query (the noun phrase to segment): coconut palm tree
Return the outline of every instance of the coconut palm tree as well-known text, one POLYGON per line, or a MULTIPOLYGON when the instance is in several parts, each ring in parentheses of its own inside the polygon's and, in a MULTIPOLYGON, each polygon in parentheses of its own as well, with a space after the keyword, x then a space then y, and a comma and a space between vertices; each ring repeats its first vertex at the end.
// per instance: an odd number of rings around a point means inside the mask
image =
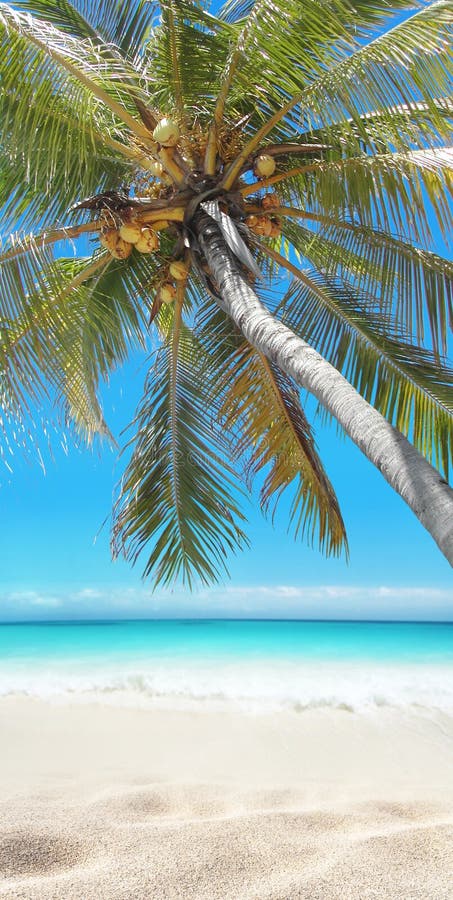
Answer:
POLYGON ((346 549, 344 526, 335 493, 322 466, 301 397, 310 392, 399 492, 453 563, 453 493, 446 480, 452 445, 452 372, 445 361, 452 318, 453 264, 434 249, 452 231, 452 1, 364 0, 229 0, 217 11, 195 0, 98 0, 19 0, 0 4, 1 145, 0 184, 3 230, 15 232, 1 252, 0 365, 4 440, 25 442, 39 409, 48 414, 50 397, 59 402, 67 424, 90 440, 109 433, 99 401, 99 384, 139 346, 153 351, 114 514, 113 548, 133 561, 146 549, 145 573, 166 584, 178 577, 211 581, 224 571, 227 553, 245 544, 238 484, 249 488, 258 476, 262 508, 273 513, 281 495, 289 497, 290 527, 331 554, 346 549))

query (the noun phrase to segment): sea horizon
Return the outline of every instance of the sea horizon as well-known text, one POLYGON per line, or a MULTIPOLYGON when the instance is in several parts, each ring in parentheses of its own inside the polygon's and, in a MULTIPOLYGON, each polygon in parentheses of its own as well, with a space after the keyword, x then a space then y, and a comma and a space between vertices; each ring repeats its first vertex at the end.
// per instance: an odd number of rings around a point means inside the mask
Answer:
POLYGON ((130 622, 265 622, 276 623, 280 622, 315 623, 334 623, 392 625, 396 624, 425 625, 453 625, 453 619, 424 619, 400 618, 396 619, 382 618, 311 617, 243 616, 187 616, 128 616, 111 618, 107 617, 55 618, 0 619, 0 627, 7 625, 38 625, 105 624, 118 624, 130 622))

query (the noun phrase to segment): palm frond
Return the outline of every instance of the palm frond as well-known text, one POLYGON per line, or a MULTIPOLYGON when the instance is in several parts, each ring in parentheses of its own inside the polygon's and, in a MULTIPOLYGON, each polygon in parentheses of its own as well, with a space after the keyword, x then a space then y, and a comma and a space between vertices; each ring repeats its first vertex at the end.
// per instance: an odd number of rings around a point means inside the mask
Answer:
POLYGON ((5 408, 10 420, 23 421, 54 397, 58 405, 65 407, 68 416, 89 442, 96 433, 108 434, 97 396, 99 381, 108 377, 113 368, 125 361, 132 349, 143 344, 147 304, 143 297, 147 282, 144 278, 144 264, 140 258, 126 266, 113 260, 107 253, 96 254, 93 258, 69 259, 52 255, 54 248, 45 243, 36 243, 29 237, 19 248, 19 254, 8 255, 8 250, 0 260, 1 381, 5 408))
POLYGON ((250 138, 226 173, 224 181, 226 187, 231 187, 238 175, 246 157, 267 138, 274 141, 287 139, 302 130, 306 134, 322 126, 328 138, 329 126, 351 121, 351 128, 357 127, 365 114, 380 111, 384 116, 386 108, 422 101, 428 105, 434 118, 437 100, 450 95, 453 63, 450 51, 453 11, 451 0, 437 0, 364 45, 352 40, 346 29, 342 40, 338 34, 324 45, 323 35, 328 34, 336 19, 336 7, 327 11, 322 4, 270 3, 266 6, 269 21, 264 24, 265 14, 260 15, 261 31, 256 34, 256 54, 249 53, 243 70, 245 98, 253 96, 254 109, 261 117, 250 122, 250 138), (313 27, 314 38, 308 47, 303 45, 309 30, 312 16, 316 20, 313 27))
POLYGON ((379 33, 374 39, 355 49, 354 53, 326 71, 301 93, 298 102, 303 129, 309 131, 322 123, 327 131, 330 123, 344 122, 348 116, 359 129, 363 121, 364 114, 380 112, 383 123, 387 108, 421 102, 430 110, 432 117, 436 118, 436 107, 439 99, 450 97, 453 71, 453 60, 450 52, 453 20, 453 6, 450 0, 436 0, 417 9, 413 14, 387 31, 379 33))
POLYGON ((34 16, 53 25, 58 29, 82 40, 88 39, 98 43, 102 42, 119 48, 124 56, 134 57, 141 53, 149 29, 158 11, 158 3, 151 0, 125 0, 119 4, 117 0, 99 0, 95 4, 88 0, 59 0, 58 4, 51 0, 16 0, 15 7, 28 12, 34 16))
POLYGON ((87 378, 87 366, 80 339, 86 322, 85 283, 109 262, 103 255, 93 262, 60 259, 56 261, 47 256, 44 265, 42 257, 39 261, 28 256, 26 268, 23 259, 17 281, 23 274, 25 282, 19 307, 15 298, 6 297, 1 291, 2 306, 0 348, 0 374, 4 411, 7 419, 22 422, 32 414, 33 407, 40 408, 45 405, 51 395, 65 402, 75 423, 91 439, 95 433, 108 434, 92 379, 87 378))
POLYGON ((274 515, 282 497, 290 498, 288 529, 298 539, 307 539, 312 544, 316 542, 326 555, 336 555, 347 548, 345 530, 337 499, 319 458, 310 425, 299 401, 298 393, 291 381, 242 338, 231 321, 210 300, 201 307, 196 323, 196 332, 204 349, 216 370, 211 401, 222 425, 228 435, 232 455, 236 465, 242 465, 248 489, 252 490, 256 478, 261 475, 260 501, 262 512, 274 515))
POLYGON ((404 154, 391 153, 372 156, 364 155, 347 159, 313 162, 298 170, 297 174, 288 173, 288 179, 279 183, 279 194, 295 211, 288 210, 287 215, 297 217, 297 209, 326 217, 347 219, 363 226, 398 234, 410 241, 416 241, 431 245, 438 239, 439 229, 447 241, 453 228, 453 207, 451 201, 453 182, 453 148, 414 151, 404 154))
POLYGON ((145 65, 147 76, 152 86, 152 97, 159 110, 179 115, 183 126, 186 119, 192 118, 194 131, 204 125, 214 104, 216 87, 228 53, 232 32, 230 27, 190 0, 167 0, 161 4, 162 10, 161 20, 157 21, 149 32, 146 46, 145 65))
POLYGON ((288 220, 284 230, 294 247, 320 271, 339 278, 361 294, 371 296, 383 315, 390 314, 398 324, 401 333, 421 344, 427 342, 439 356, 447 354, 449 334, 453 325, 453 262, 407 242, 391 234, 349 222, 308 213, 307 220, 321 226, 317 232, 288 220))
POLYGON ((132 115, 133 97, 138 97, 146 104, 147 96, 145 89, 143 71, 128 63, 123 57, 110 54, 91 40, 82 40, 60 31, 51 24, 34 18, 27 13, 22 13, 5 3, 0 3, 0 33, 4 49, 2 61, 5 75, 13 70, 16 77, 32 70, 33 62, 39 66, 38 78, 34 72, 33 79, 38 85, 44 80, 62 88, 64 83, 75 84, 84 90, 88 98, 97 100, 100 105, 113 116, 120 134, 120 124, 127 126, 132 134, 144 141, 149 140, 150 134, 146 127, 132 115))
POLYGON ((434 149, 451 144, 453 129, 453 104, 451 96, 436 98, 433 91, 433 96, 429 103, 418 100, 393 106, 389 105, 384 109, 366 112, 351 119, 345 119, 334 124, 329 123, 326 127, 312 128, 306 133, 302 132, 297 138, 302 142, 310 140, 325 144, 344 158, 355 157, 363 153, 371 154, 392 152, 403 153, 419 148, 434 149))
POLYGON ((235 476, 225 460, 225 448, 221 430, 215 428, 206 401, 209 372, 200 360, 199 346, 181 317, 181 302, 173 315, 165 310, 168 327, 167 340, 158 352, 154 366, 150 370, 135 421, 136 432, 132 441, 134 449, 123 479, 114 515, 113 546, 115 554, 122 552, 133 563, 152 544, 143 575, 152 575, 155 583, 169 584, 179 577, 191 587, 197 578, 203 583, 218 580, 225 571, 227 554, 242 546, 246 540, 241 528, 243 517, 237 506, 235 476))
MULTIPOLYGON (((304 272, 281 258, 281 264, 292 271, 296 280, 279 305, 280 313, 286 324, 313 346, 349 380, 362 396, 403 433, 416 446, 419 451, 447 474, 453 450, 453 372, 446 364, 439 364, 429 351, 405 340, 398 328, 387 316, 383 317, 368 301, 337 280, 322 276, 315 272, 304 272)), ((269 249, 269 253, 275 258, 275 252, 269 249)))
POLYGON ((81 196, 114 186, 130 177, 130 172, 140 165, 139 155, 126 144, 118 122, 111 112, 90 90, 86 83, 68 75, 48 54, 45 47, 38 47, 28 40, 28 34, 14 31, 2 6, 0 10, 0 144, 2 151, 0 170, 0 199, 3 227, 8 230, 19 218, 23 229, 60 219, 71 204, 81 196))

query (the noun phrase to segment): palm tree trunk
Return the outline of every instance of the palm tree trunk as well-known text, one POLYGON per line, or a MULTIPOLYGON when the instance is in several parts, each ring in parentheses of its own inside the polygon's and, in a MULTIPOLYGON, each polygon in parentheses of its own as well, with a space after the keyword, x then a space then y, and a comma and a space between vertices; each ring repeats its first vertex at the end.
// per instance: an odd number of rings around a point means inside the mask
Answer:
POLYGON ((213 276, 219 288, 218 303, 232 319, 249 342, 266 356, 301 387, 309 391, 335 418, 353 441, 384 476, 397 493, 402 497, 432 536, 447 559, 453 566, 453 490, 434 467, 411 445, 407 439, 364 399, 338 371, 310 346, 270 313, 241 275, 237 262, 229 251, 219 228, 212 218, 199 208, 191 223, 213 276))

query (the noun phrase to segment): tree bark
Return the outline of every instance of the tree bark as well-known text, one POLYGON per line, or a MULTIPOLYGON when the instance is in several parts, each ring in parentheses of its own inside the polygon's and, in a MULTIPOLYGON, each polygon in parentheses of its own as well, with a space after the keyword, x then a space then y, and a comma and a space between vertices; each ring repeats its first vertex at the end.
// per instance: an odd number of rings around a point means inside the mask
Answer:
POLYGON ((218 303, 234 321, 246 339, 299 385, 313 394, 337 421, 365 455, 382 473, 386 480, 405 501, 431 535, 449 562, 453 566, 453 490, 434 467, 426 460, 410 442, 361 396, 343 376, 315 350, 269 312, 243 277, 235 259, 228 249, 220 229, 210 216, 198 209, 191 224, 219 290, 218 303))

